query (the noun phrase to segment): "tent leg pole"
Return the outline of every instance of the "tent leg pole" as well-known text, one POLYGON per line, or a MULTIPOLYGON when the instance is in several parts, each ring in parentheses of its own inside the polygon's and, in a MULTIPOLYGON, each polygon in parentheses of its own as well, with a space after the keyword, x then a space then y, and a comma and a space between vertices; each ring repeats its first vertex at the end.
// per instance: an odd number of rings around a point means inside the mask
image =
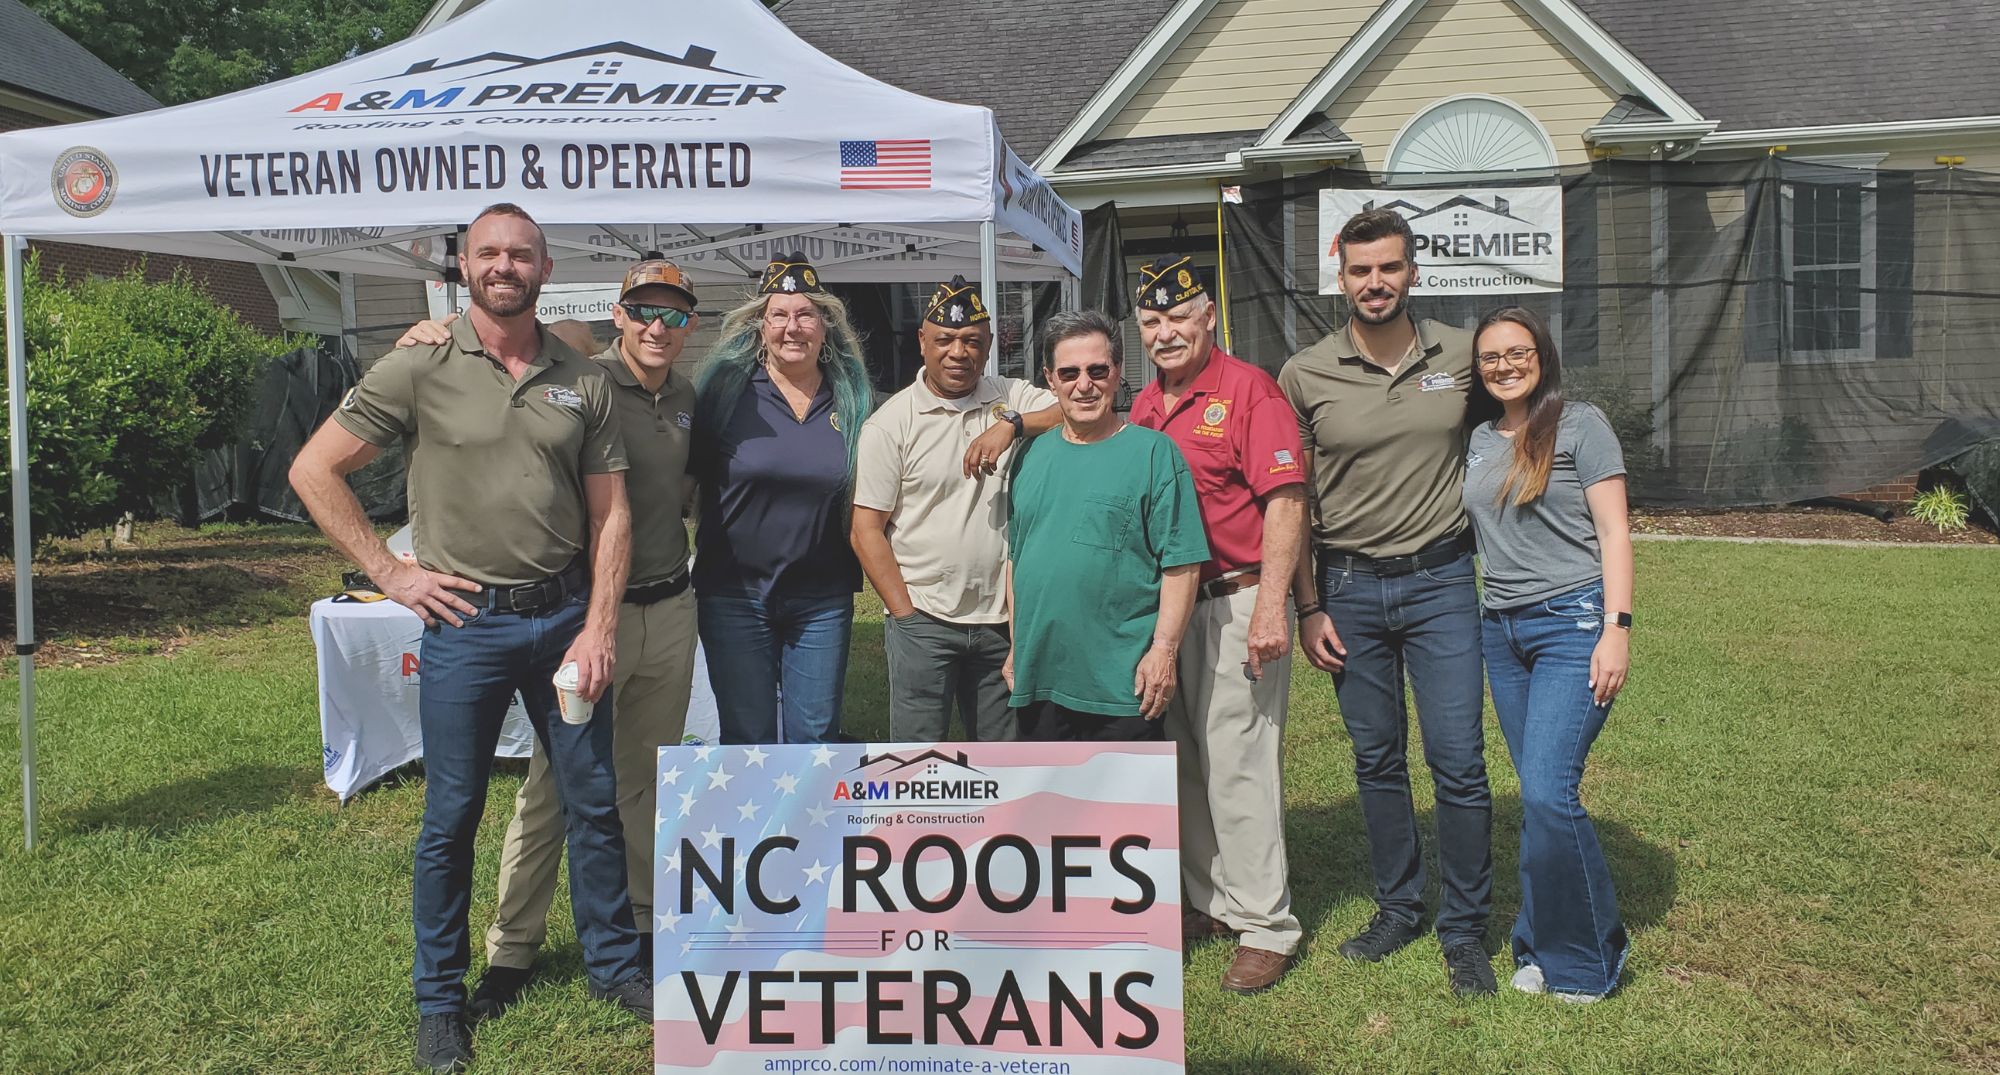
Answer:
POLYGON ((26 363, 23 321, 24 314, 23 257, 25 241, 15 236, 0 236, 4 256, 10 471, 12 496, 18 668, 19 678, 20 744, 23 772, 24 837, 27 850, 36 848, 36 775, 33 600, 32 595, 32 555, 26 435, 26 363))
MULTIPOLYGON (((990 316, 997 320, 1000 313, 997 297, 998 292, 997 225, 994 220, 988 219, 980 223, 980 276, 981 298, 990 316)), ((999 333, 995 331, 990 345, 985 373, 989 376, 999 376, 998 361, 999 333)))

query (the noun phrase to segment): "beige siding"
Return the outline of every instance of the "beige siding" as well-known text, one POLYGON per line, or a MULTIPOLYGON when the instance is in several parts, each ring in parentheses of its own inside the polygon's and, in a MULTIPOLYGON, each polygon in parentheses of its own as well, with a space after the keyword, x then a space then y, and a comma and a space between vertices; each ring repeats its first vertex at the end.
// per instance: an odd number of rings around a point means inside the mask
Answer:
POLYGON ((395 341, 408 326, 430 316, 423 283, 410 280, 356 275, 354 288, 357 359, 364 370, 393 348, 395 341))
POLYGON ((2000 140, 1989 136, 1975 139, 1961 135, 1942 134, 1915 144, 1906 142, 1897 146, 1883 162, 1882 168, 1922 170, 1936 168, 1936 158, 1940 156, 1961 156, 1966 158, 1965 169, 2000 174, 2000 140))
POLYGON ((1588 163, 1582 132, 1597 122, 1616 101, 1616 95, 1509 0, 1431 0, 1328 109, 1328 116, 1362 147, 1365 167, 1380 168, 1398 131, 1431 103, 1468 92, 1504 97, 1530 113, 1548 132, 1562 165, 1588 163))
POLYGON ((1374 0, 1221 0, 1097 137, 1104 139, 1262 129, 1299 94, 1380 4, 1374 0))

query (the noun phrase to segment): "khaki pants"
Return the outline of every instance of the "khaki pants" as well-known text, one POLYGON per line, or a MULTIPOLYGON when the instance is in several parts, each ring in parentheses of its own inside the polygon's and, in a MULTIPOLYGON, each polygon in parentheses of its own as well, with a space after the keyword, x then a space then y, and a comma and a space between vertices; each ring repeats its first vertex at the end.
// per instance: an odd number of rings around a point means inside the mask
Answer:
MULTIPOLYGON (((691 692, 697 631, 694 593, 690 590, 647 606, 624 604, 619 611, 613 691, 613 752, 618 812, 624 835, 629 888, 634 920, 641 934, 651 934, 658 746, 680 743, 691 692)), ((563 811, 539 744, 530 763, 529 774, 516 797, 516 811, 506 833, 499 873, 497 917, 486 935, 490 964, 523 969, 530 967, 546 936, 548 911, 553 899, 565 838, 563 811)))
POLYGON ((1261 679, 1253 683, 1245 674, 1250 617, 1259 591, 1255 588, 1197 602, 1181 648, 1177 669, 1180 683, 1165 714, 1168 734, 1177 742, 1183 882, 1186 908, 1210 915, 1238 932, 1243 946, 1285 954, 1295 952, 1303 932, 1291 906, 1283 823, 1282 742, 1288 701, 1291 654, 1263 666, 1261 679))

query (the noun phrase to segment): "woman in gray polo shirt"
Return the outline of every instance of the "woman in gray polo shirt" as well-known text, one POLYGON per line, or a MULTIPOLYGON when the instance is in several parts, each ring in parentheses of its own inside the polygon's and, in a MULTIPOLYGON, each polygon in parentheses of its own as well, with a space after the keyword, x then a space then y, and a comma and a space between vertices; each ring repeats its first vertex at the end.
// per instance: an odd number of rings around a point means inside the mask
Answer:
POLYGON ((1545 324, 1529 311, 1510 306, 1487 314, 1474 333, 1475 364, 1483 387, 1502 406, 1502 417, 1476 426, 1468 444, 1463 503, 1474 527, 1483 585, 1482 642, 1494 707, 1521 785, 1520 911, 1512 935, 1515 988, 1580 1003, 1598 1000, 1615 988, 1629 947, 1608 867, 1578 791, 1586 758, 1627 675, 1633 569, 1622 452, 1618 440, 1598 408, 1562 399, 1560 357, 1545 324))

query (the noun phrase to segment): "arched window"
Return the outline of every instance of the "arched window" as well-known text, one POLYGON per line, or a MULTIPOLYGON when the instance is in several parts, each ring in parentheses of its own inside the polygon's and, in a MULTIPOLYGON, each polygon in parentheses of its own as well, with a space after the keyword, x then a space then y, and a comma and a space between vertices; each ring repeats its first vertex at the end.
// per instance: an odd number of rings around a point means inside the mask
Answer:
POLYGON ((1482 94, 1466 94, 1439 101, 1412 118, 1394 138, 1385 165, 1389 173, 1470 173, 1555 169, 1555 146, 1538 122, 1520 107, 1504 99, 1482 94))

